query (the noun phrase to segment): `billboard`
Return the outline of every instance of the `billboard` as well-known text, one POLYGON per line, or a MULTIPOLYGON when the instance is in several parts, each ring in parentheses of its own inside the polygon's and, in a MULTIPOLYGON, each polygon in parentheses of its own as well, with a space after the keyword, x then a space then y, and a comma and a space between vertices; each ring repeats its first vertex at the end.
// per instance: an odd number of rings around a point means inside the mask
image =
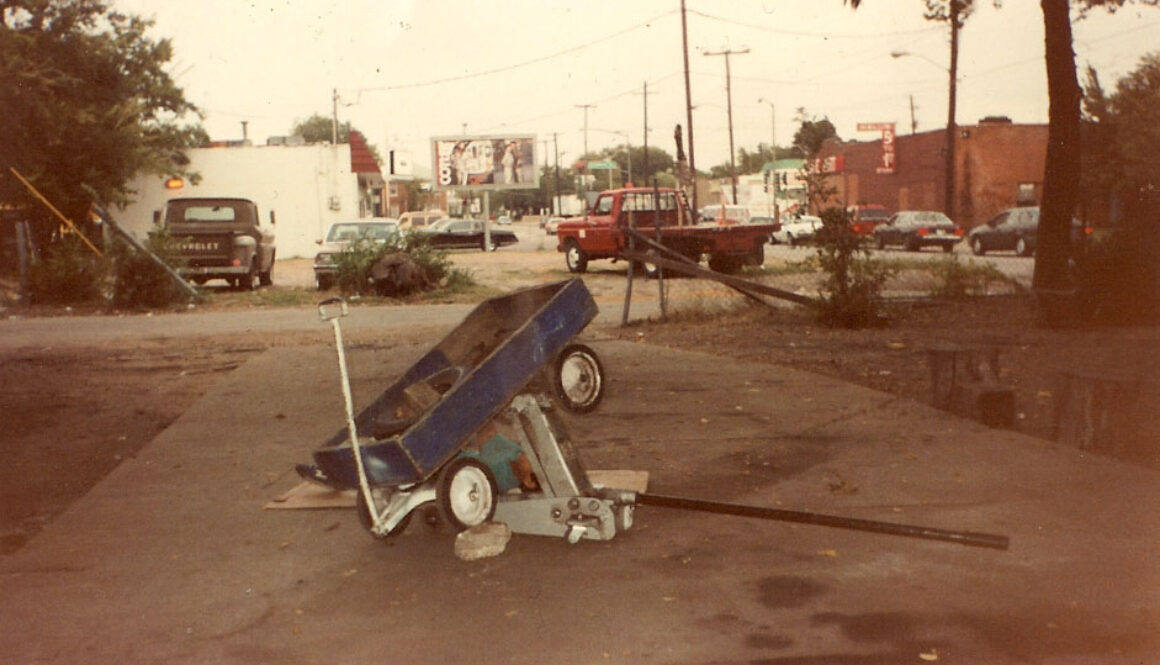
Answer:
POLYGON ((467 136, 432 138, 434 184, 436 188, 491 189, 538 188, 539 165, 535 161, 535 136, 525 135, 493 135, 489 136, 467 136))

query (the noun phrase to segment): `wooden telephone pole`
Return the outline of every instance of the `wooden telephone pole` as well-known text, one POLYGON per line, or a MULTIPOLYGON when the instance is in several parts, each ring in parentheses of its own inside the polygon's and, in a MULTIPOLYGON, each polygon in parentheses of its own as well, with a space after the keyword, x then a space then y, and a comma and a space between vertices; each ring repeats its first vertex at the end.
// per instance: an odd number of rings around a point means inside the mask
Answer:
POLYGON ((741 50, 726 49, 716 52, 705 52, 704 56, 724 56, 726 68, 726 79, 727 107, 729 134, 730 164, 730 175, 732 194, 732 203, 737 204, 737 176, 735 162, 734 140, 731 97, 731 79, 730 56, 735 54, 740 55, 749 53, 749 48, 741 50))

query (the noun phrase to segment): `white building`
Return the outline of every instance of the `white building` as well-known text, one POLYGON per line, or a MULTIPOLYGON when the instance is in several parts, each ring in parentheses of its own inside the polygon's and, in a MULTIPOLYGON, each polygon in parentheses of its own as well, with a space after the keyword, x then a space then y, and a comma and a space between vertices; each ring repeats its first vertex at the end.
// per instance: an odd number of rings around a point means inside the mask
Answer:
POLYGON ((313 256, 319 240, 332 222, 371 215, 372 195, 360 190, 359 175, 353 172, 350 144, 238 146, 189 149, 190 170, 202 176, 197 185, 185 180, 180 189, 166 189, 166 179, 158 176, 140 176, 130 185, 136 192, 136 202, 119 211, 112 211, 114 218, 142 240, 153 227, 154 211, 162 210, 167 200, 179 197, 238 197, 251 199, 257 204, 264 225, 269 223, 271 210, 275 213, 276 256, 280 259, 313 256))

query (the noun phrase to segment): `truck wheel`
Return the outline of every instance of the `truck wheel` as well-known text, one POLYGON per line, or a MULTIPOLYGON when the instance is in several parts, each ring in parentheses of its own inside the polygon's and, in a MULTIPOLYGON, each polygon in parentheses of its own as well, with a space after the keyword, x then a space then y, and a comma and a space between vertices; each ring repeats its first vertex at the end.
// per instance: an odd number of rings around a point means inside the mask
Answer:
POLYGON ((564 407, 570 411, 577 413, 588 413, 594 410, 603 398, 605 387, 603 366, 594 350, 583 344, 573 344, 566 347, 556 358, 552 375, 554 392, 564 407))
POLYGON ((740 270, 742 261, 736 257, 731 255, 711 255, 709 261, 709 266, 711 270, 724 274, 734 274, 740 270))
POLYGON ((582 273, 586 272, 588 262, 588 258, 585 252, 580 247, 576 240, 569 239, 565 247, 565 256, 567 267, 571 273, 582 273))
POLYGON ((764 248, 764 243, 763 243, 756 246, 750 256, 750 265, 757 267, 763 266, 765 257, 764 248))
POLYGON ((272 273, 273 273, 275 256, 272 254, 269 267, 266 271, 259 273, 259 282, 261 286, 270 286, 273 284, 272 277, 272 273))
POLYGON ((243 291, 252 291, 254 288, 254 283, 257 276, 255 272, 252 270, 247 274, 237 278, 237 289, 243 291))

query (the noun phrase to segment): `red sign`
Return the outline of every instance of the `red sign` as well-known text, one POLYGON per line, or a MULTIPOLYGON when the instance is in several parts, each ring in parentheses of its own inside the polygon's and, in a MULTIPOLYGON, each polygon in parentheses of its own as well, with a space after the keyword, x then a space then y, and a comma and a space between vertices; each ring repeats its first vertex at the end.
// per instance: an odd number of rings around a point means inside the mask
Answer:
POLYGON ((876 169, 877 174, 893 174, 895 165, 895 123, 857 123, 857 131, 881 131, 882 151, 879 165, 876 169))

